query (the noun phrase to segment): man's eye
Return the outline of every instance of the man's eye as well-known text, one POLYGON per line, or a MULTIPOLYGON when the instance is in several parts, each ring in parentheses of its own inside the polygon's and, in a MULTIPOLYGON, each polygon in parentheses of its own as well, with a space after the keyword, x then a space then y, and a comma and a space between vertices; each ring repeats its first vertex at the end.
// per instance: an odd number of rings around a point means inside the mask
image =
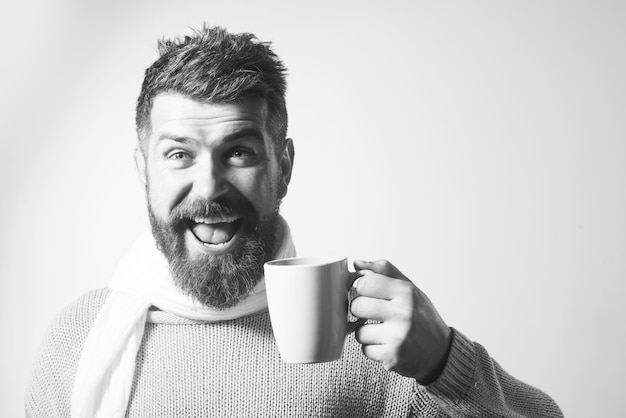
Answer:
POLYGON ((168 158, 174 160, 181 160, 189 157, 190 156, 186 153, 181 151, 177 151, 179 152, 174 152, 168 155, 168 158))
POLYGON ((231 164, 242 166, 252 164, 256 158, 256 154, 252 150, 245 148, 236 148, 229 153, 228 158, 231 164))
POLYGON ((242 149, 238 149, 233 151, 232 156, 238 158, 243 158, 252 156, 252 154, 250 151, 242 149))

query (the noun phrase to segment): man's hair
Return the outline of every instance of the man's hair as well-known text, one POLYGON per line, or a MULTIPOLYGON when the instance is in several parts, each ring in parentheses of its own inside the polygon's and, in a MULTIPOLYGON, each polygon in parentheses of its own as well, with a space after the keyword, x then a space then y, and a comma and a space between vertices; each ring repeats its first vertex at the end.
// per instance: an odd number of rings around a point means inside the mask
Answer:
POLYGON ((249 98, 260 98, 266 102, 268 111, 266 123, 277 153, 281 152, 286 139, 288 118, 285 101, 286 85, 286 68, 270 47, 270 42, 261 42, 251 33, 232 34, 220 27, 209 27, 205 24, 200 30, 193 30, 193 35, 182 38, 163 39, 157 44, 160 56, 146 71, 136 109, 136 128, 140 146, 145 155, 147 148, 147 140, 151 131, 150 116, 154 99, 159 93, 178 93, 199 101, 209 103, 223 103, 237 101, 249 98))

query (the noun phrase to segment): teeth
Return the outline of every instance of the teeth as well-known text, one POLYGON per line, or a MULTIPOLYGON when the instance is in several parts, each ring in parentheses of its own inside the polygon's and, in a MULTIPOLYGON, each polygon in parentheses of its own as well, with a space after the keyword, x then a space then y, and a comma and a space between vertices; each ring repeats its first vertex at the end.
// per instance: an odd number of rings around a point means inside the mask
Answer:
POLYGON ((213 224, 222 223, 231 223, 236 221, 240 218, 236 216, 225 216, 227 217, 213 218, 195 218, 192 220, 196 223, 209 224, 209 225, 213 224))
POLYGON ((219 247, 224 246, 228 243, 216 243, 218 244, 207 243, 203 242, 202 244, 207 247, 219 247))

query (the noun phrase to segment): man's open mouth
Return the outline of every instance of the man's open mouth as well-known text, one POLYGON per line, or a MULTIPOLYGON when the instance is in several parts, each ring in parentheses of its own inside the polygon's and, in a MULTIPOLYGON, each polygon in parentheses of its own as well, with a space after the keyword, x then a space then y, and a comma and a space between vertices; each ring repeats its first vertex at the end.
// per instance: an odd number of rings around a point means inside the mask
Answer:
POLYGON ((207 246, 217 246, 224 245, 230 242, 237 233, 243 224, 240 217, 236 216, 222 216, 218 217, 198 217, 191 220, 189 227, 194 236, 202 243, 207 246))

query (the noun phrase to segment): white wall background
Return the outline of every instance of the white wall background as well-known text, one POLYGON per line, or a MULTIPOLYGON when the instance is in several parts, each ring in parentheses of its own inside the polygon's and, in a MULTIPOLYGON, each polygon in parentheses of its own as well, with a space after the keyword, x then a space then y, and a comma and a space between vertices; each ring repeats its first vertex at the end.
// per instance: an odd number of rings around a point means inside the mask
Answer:
POLYGON ((250 31, 271 42, 289 67, 290 135, 295 138, 297 154, 293 183, 282 212, 291 223, 300 254, 341 254, 353 258, 388 258, 409 276, 432 298, 447 322, 483 344, 510 373, 545 390, 556 399, 568 417, 623 417, 626 334, 625 327, 626 221, 626 3, 618 1, 320 1, 306 5, 283 1, 119 1, 42 0, 1 5, 0 186, 0 415, 21 417, 23 391, 37 347, 53 314, 87 290, 103 286, 119 259, 146 221, 142 191, 133 169, 134 105, 145 68, 156 58, 156 40, 164 35, 182 34, 205 21, 237 31, 250 31))

